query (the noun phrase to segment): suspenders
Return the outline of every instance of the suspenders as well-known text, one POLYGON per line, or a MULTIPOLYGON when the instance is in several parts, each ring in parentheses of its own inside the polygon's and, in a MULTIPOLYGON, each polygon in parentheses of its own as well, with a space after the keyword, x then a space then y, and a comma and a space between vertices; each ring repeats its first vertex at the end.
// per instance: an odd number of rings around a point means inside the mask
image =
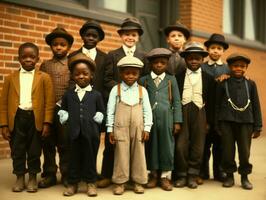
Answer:
POLYGON ((232 101, 229 94, 228 84, 226 80, 225 83, 226 94, 228 99, 228 101, 233 109, 241 112, 245 111, 248 107, 251 101, 250 102, 250 98, 248 84, 247 80, 245 80, 245 84, 247 95, 248 98, 247 103, 244 107, 241 108, 235 105, 232 101))
MULTIPOLYGON (((117 85, 117 96, 120 103, 121 101, 121 85, 119 82, 117 85)), ((143 99, 142 86, 138 85, 139 93, 139 104, 141 104, 143 99)))

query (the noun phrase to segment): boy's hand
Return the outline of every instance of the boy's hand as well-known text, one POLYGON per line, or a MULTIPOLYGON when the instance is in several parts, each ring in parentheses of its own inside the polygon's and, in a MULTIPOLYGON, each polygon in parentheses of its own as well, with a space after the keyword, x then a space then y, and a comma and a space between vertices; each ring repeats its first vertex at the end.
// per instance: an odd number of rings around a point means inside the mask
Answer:
POLYGON ((215 79, 217 82, 221 82, 231 77, 229 76, 231 75, 225 74, 223 74, 221 75, 215 79))
POLYGON ((9 129, 6 125, 5 127, 0 128, 0 132, 5 140, 10 141, 11 137, 9 129))
POLYGON ((42 133, 42 137, 47 137, 50 133, 50 125, 48 123, 44 123, 42 133))
POLYGON ((143 131, 142 136, 142 142, 145 142, 149 140, 149 132, 145 131, 143 131))
POLYGON ((173 135, 175 135, 179 133, 181 129, 181 125, 178 123, 174 123, 173 131, 173 135))
POLYGON ((252 134, 252 138, 255 139, 259 137, 260 136, 260 132, 258 131, 254 131, 252 134))
POLYGON ((115 141, 114 134, 115 133, 111 132, 109 134, 109 141, 111 144, 115 144, 115 141))

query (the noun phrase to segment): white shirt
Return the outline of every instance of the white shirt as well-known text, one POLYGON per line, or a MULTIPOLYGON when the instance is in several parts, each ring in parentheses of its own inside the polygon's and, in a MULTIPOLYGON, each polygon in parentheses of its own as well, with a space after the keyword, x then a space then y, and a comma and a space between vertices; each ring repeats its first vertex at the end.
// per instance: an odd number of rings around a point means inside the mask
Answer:
POLYGON ((136 49, 136 46, 134 46, 130 48, 126 47, 128 46, 122 45, 122 47, 127 57, 129 55, 133 56, 136 49))
POLYGON ((159 75, 155 74, 152 70, 151 72, 151 76, 154 82, 156 78, 159 77, 159 83, 163 80, 165 76, 165 72, 163 72, 163 73, 159 75))
POLYGON ((95 60, 97 54, 96 47, 91 49, 88 49, 84 47, 82 47, 82 53, 84 53, 88 58, 89 56, 92 60, 96 61, 95 60))
POLYGON ((220 59, 216 61, 215 61, 211 59, 208 60, 208 65, 213 66, 217 67, 215 66, 219 65, 223 65, 223 63, 221 59, 220 59))
POLYGON ((203 104, 202 91, 202 77, 201 68, 200 68, 194 72, 187 68, 186 74, 185 77, 183 92, 182 99, 182 105, 185 105, 191 102, 193 102, 197 107, 201 108, 205 105, 203 104))
POLYGON ((23 109, 24 110, 32 110, 32 87, 35 70, 29 71, 27 71, 21 67, 20 72, 20 92, 20 97, 19 108, 23 109))
POLYGON ((81 102, 86 92, 87 91, 91 91, 92 89, 91 85, 90 84, 84 88, 79 87, 76 83, 75 93, 76 91, 79 98, 79 99, 81 102))

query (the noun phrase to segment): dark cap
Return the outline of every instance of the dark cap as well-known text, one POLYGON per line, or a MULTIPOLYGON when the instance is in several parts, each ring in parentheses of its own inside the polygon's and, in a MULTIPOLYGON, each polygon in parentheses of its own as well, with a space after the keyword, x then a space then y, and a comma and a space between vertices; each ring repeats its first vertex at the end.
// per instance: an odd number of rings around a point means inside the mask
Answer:
POLYGON ((238 60, 242 60, 248 64, 250 64, 251 61, 249 57, 241 53, 234 53, 230 55, 229 55, 226 60, 228 64, 229 65, 238 60))
POLYGON ((129 55, 130 56, 125 56, 118 61, 117 66, 117 67, 121 68, 126 67, 130 67, 143 68, 144 64, 143 63, 139 58, 129 55))
POLYGON ((120 35, 123 31, 134 30, 138 31, 138 32, 140 36, 143 34, 143 30, 141 24, 137 18, 131 17, 129 18, 124 19, 123 23, 121 24, 120 29, 117 30, 117 31, 120 35))
POLYGON ((219 44, 223 46, 224 50, 228 49, 229 45, 228 44, 225 40, 225 37, 223 35, 215 33, 213 33, 208 40, 204 42, 204 45, 208 48, 210 45, 216 43, 214 44, 219 44))
POLYGON ((191 34, 190 33, 189 29, 184 25, 178 21, 177 20, 176 24, 167 26, 164 30, 165 35, 168 36, 171 31, 175 30, 179 31, 183 33, 187 41, 189 39, 191 34))
POLYGON ((79 53, 73 56, 68 59, 68 66, 70 71, 72 71, 75 64, 79 63, 80 62, 86 63, 89 67, 92 72, 94 72, 95 71, 96 65, 94 61, 90 58, 84 54, 83 53, 79 53))
POLYGON ((172 53, 169 49, 163 48, 155 48, 151 50, 146 56, 148 60, 152 60, 154 58, 163 57, 168 58, 170 57, 172 53))
POLYGON ((82 36, 86 30, 90 28, 95 29, 97 30, 99 34, 100 40, 101 42, 104 39, 105 35, 105 34, 101 26, 98 22, 94 20, 89 20, 91 21, 88 21, 84 24, 83 25, 80 30, 79 32, 80 36, 82 36))
POLYGON ((64 28, 58 27, 56 28, 50 33, 45 37, 45 40, 48 45, 51 45, 52 40, 59 37, 65 38, 68 42, 70 46, 72 46, 74 39, 72 35, 67 32, 64 28))
POLYGON ((189 54, 192 53, 196 53, 200 54, 204 57, 208 56, 209 54, 208 52, 204 50, 204 45, 203 47, 202 43, 198 42, 190 42, 186 44, 184 49, 185 50, 181 52, 180 55, 181 57, 185 57, 189 54))

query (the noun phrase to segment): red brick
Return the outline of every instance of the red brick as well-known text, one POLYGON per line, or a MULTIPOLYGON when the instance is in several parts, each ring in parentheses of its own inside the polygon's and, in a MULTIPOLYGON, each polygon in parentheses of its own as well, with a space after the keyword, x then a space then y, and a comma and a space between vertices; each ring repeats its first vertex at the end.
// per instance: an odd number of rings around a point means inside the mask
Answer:
POLYGON ((36 17, 36 12, 31 11, 27 10, 22 10, 21 13, 21 15, 29 17, 34 17, 32 18, 36 17))

